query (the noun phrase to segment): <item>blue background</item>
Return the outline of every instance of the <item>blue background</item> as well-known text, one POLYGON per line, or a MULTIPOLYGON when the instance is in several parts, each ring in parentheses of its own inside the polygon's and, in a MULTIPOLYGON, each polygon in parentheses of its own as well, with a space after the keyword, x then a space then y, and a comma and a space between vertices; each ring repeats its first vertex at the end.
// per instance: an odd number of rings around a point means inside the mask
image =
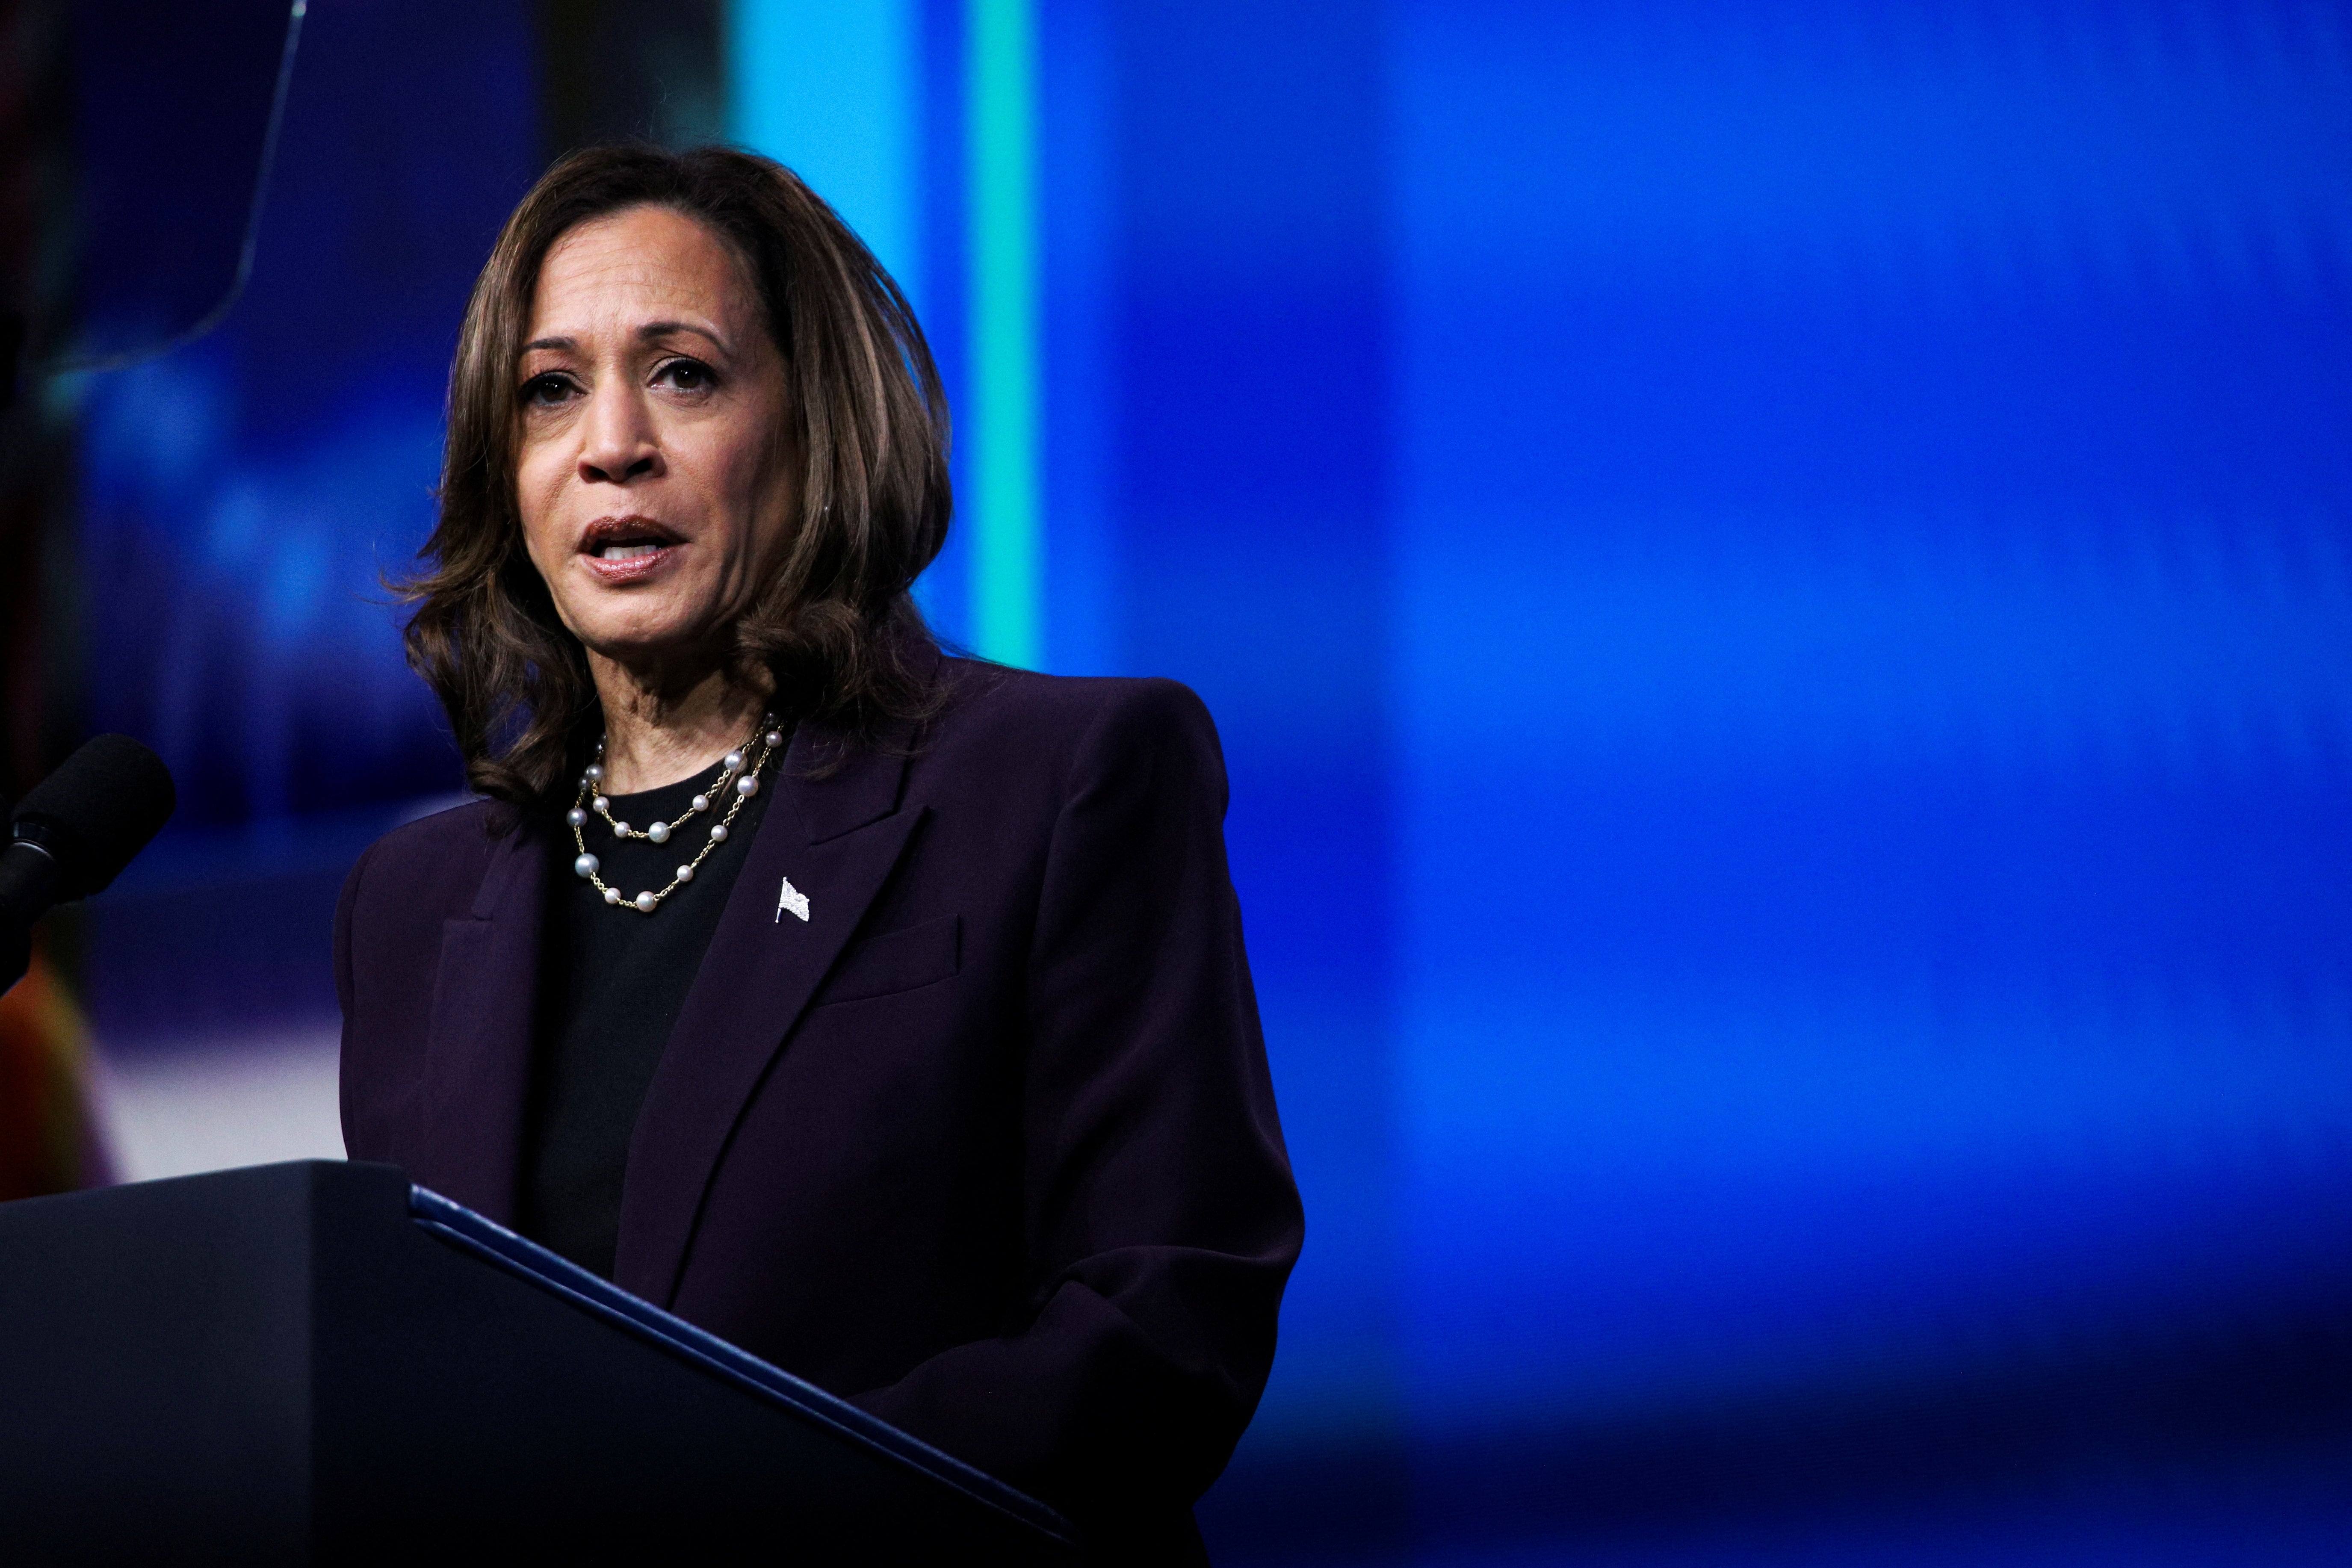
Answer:
MULTIPOLYGON (((2352 1512, 2352 40, 2341 8, 2278 4, 1036 2, 1045 645, 1054 670, 1175 675, 1217 714, 1234 784, 1229 837, 1309 1233, 1265 1409, 1202 1517, 1226 1563, 2339 1563, 2352 1512)), ((156 743, 182 780, 182 823, 92 919, 89 1002, 103 1038, 331 1015, 321 911, 352 853, 412 801, 459 786, 454 752, 400 656, 387 593, 429 528, 446 365, 472 270, 541 160, 531 21, 522 4, 319 0, 310 16, 251 288, 216 335, 148 366, 78 384, 90 721, 156 743)), ((959 8, 915 8, 920 301, 955 392, 964 384, 959 8)), ((924 590, 943 632, 967 637, 961 543, 924 590)))

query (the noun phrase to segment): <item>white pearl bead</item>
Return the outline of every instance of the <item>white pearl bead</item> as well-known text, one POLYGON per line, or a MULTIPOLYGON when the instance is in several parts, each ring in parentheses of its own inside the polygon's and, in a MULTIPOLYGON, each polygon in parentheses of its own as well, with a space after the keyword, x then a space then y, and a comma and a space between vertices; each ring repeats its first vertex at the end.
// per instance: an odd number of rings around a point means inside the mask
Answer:
POLYGON ((583 808, 575 806, 567 811, 566 819, 569 825, 577 827, 583 826, 588 819, 588 813, 583 808))
POLYGON ((604 901, 611 905, 617 905, 622 901, 620 893, 614 889, 608 887, 604 891, 604 901))
POLYGON ((677 868, 675 879, 680 883, 691 882, 695 873, 691 865, 681 865, 677 868))
POLYGON ((709 807, 709 797, 706 795, 696 795, 691 801, 691 809, 696 812, 707 811, 709 807))
POLYGON ((605 775, 604 766, 600 763, 592 763, 585 770, 585 777, 592 782, 601 782, 605 775))
POLYGON ((728 838, 728 829, 723 823, 712 826, 709 836, 711 842, 716 843, 722 843, 728 838))
POLYGON ((609 798, 599 794, 592 802, 592 809, 600 815, 606 813, 609 809, 609 798))
POLYGON ((730 751, 723 759, 723 767, 730 772, 740 768, 743 762, 743 754, 739 751, 730 751))
POLYGON ((663 822, 656 821, 646 829, 646 837, 650 842, 658 844, 667 842, 670 837, 671 831, 669 825, 663 822))
POLYGON ((782 742, 783 738, 780 731, 770 730, 763 738, 765 745, 771 748, 780 746, 782 742))
POLYGON ((595 855, 583 853, 575 859, 573 867, 576 875, 583 879, 591 877, 600 869, 601 863, 595 855))
POLYGON ((735 788, 739 795, 747 797, 756 795, 760 786, 758 777, 748 775, 738 780, 735 788))
POLYGON ((631 825, 625 820, 615 819, 613 824, 614 830, 616 835, 625 837, 632 832, 631 825))
POLYGON ((638 894, 634 901, 635 906, 641 912, 651 913, 656 908, 657 899, 652 891, 643 891, 638 894))

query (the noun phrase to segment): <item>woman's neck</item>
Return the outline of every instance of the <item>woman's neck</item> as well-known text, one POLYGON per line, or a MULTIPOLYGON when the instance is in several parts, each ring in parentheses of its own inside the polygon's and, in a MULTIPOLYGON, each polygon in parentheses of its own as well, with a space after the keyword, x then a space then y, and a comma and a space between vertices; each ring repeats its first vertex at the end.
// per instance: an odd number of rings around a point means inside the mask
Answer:
POLYGON ((635 794, 677 783, 710 766, 745 741, 762 714, 765 696, 730 680, 722 669, 711 669, 682 681, 673 673, 635 672, 591 652, 590 659, 605 724, 603 791, 609 795, 635 794))

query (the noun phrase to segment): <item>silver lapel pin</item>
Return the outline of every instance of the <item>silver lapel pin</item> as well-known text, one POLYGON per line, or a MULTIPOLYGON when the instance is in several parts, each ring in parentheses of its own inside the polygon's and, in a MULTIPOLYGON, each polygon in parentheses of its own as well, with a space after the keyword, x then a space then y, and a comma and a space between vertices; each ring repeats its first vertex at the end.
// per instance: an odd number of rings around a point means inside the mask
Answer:
POLYGON ((810 918, 810 902, 807 897, 793 887, 787 876, 782 881, 776 913, 772 923, 780 923, 782 915, 787 910, 805 923, 810 918))

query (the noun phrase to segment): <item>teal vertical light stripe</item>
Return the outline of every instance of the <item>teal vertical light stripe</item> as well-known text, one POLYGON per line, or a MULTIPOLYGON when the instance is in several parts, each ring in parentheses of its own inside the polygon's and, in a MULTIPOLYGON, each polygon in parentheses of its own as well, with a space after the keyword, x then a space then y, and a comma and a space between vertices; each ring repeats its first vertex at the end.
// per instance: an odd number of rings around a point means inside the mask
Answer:
POLYGON ((1034 35, 1033 0, 966 0, 966 125, 970 353, 968 525, 971 531, 973 646, 983 657, 1013 666, 1036 668, 1043 658, 1039 334, 1035 190, 1034 35))
POLYGON ((923 300, 920 169, 920 44, 919 0, 730 0, 726 13, 727 127, 730 139, 793 167, 857 232, 920 310, 923 300))

